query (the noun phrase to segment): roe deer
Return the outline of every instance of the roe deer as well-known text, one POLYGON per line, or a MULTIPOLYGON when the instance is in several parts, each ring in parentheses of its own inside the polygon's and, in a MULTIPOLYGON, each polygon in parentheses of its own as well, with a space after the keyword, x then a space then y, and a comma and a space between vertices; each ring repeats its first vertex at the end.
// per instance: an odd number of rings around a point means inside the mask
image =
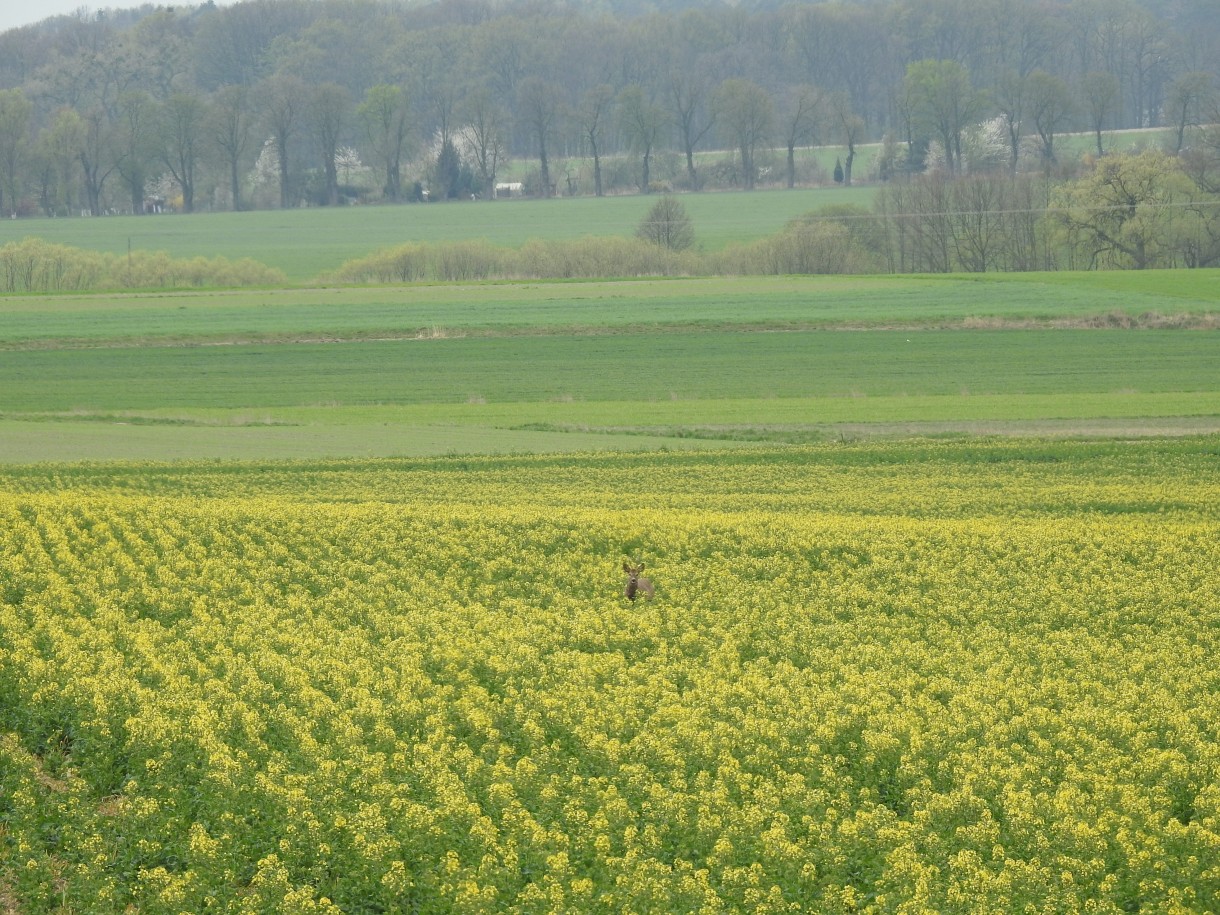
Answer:
POLYGON ((622 570, 628 575, 624 590, 624 594, 629 600, 634 602, 638 593, 641 593, 650 600, 654 595, 654 586, 648 578, 641 577, 644 567, 643 563, 633 566, 624 561, 622 570))

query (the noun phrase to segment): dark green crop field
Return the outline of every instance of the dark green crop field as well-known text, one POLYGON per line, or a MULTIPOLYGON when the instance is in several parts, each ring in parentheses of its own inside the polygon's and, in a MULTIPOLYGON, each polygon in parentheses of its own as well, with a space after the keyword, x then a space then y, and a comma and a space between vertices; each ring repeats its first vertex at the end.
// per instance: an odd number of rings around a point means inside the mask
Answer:
POLYGON ((955 329, 1027 322, 1057 326, 1110 325, 1139 321, 1160 326, 1220 314, 1220 270, 959 276, 797 277, 740 277, 299 288, 94 295, 0 296, 0 348, 271 342, 506 334, 611 333, 662 327, 672 330, 939 327, 955 329))
POLYGON ((1216 385, 1206 369, 1220 365, 1220 334, 1209 332, 1137 332, 1122 330, 921 331, 685 332, 487 337, 456 339, 204 347, 147 347, 9 351, 0 364, 0 405, 6 414, 23 413, 304 408, 326 404, 359 407, 485 402, 490 404, 551 402, 835 398, 1117 394, 1210 393, 1216 385))
POLYGON ((105 458, 294 457, 718 446, 859 436, 1012 434, 1135 435, 1207 432, 1220 426, 1220 276, 1215 271, 965 277, 804 277, 424 285, 122 295, 12 296, 0 300, 0 459, 10 461, 105 458))

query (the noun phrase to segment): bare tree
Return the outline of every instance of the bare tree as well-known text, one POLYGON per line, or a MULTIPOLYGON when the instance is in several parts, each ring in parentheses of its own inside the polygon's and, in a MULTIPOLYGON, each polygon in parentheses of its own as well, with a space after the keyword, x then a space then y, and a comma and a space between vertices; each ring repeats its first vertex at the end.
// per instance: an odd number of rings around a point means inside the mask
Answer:
POLYGON ((794 188, 796 181, 795 148, 799 145, 807 145, 812 142, 822 110, 826 94, 822 89, 809 85, 799 85, 790 89, 785 95, 782 116, 782 123, 787 156, 787 188, 794 188))
POLYGON ((401 51, 407 64, 401 76, 396 74, 392 84, 404 86, 410 102, 415 129, 418 136, 426 145, 434 135, 441 145, 451 138, 460 85, 452 70, 461 50, 458 35, 446 31, 437 36, 430 33, 408 33, 409 41, 401 51))
POLYGON ((162 161, 168 169, 182 192, 184 212, 194 212, 195 174, 202 147, 204 102, 197 95, 176 92, 163 106, 161 114, 161 137, 160 152, 162 161))
POLYGON ((467 124, 463 129, 463 138, 473 154, 483 193, 489 199, 493 197, 497 171, 506 156, 506 141, 500 106, 496 105, 485 88, 478 88, 468 95, 463 106, 467 124))
POLYGON ((1004 125, 1009 152, 1009 170, 1011 174, 1016 174, 1018 164, 1028 83, 1028 77, 1014 70, 1010 70, 1001 76, 993 93, 996 108, 1004 125))
POLYGON ((1097 154, 1099 158, 1104 155, 1102 134, 1107 124, 1116 113, 1120 88, 1117 78, 1111 72, 1091 71, 1083 77, 1080 88, 1090 127, 1095 135, 1097 154))
POLYGON ((767 142, 773 129, 774 111, 770 96, 756 84, 744 79, 734 78, 724 81, 718 89, 715 98, 718 120, 737 147, 740 153, 744 186, 748 190, 754 189, 757 177, 755 155, 758 148, 767 142))
POLYGON ((30 126, 34 106, 19 89, 0 90, 0 203, 7 201, 7 206, 11 213, 16 213, 19 200, 19 179, 24 159, 28 151, 30 126))
POLYGON ((310 123, 321 161, 325 183, 324 194, 326 205, 335 206, 339 201, 337 155, 351 101, 346 88, 334 83, 325 83, 314 88, 309 99, 310 123))
POLYGON ((540 170, 540 196, 549 197, 554 193, 550 175, 548 152, 548 144, 560 118, 561 101, 560 92, 555 85, 544 81, 539 77, 533 76, 522 80, 518 88, 518 109, 523 125, 536 145, 539 154, 540 170))
POLYGON ((248 98, 248 92, 244 86, 231 85, 222 87, 214 94, 208 115, 212 142, 224 158, 228 173, 232 210, 238 211, 242 210, 240 165, 248 150, 253 125, 248 98))
MULTIPOLYGON (((1214 102, 1208 117, 1208 125, 1200 131, 1196 142, 1188 149, 1178 155, 1184 170, 1205 194, 1220 195, 1220 104, 1214 102)), ((1220 230, 1220 209, 1214 213, 1220 230)))
POLYGON ((715 123, 714 113, 709 104, 711 89, 707 80, 687 69, 676 69, 671 71, 669 81, 669 95, 672 113, 686 161, 688 181, 691 190, 699 190, 700 182, 695 162, 695 150, 711 130, 715 123))
POLYGON ((620 126, 631 149, 641 156, 639 188, 642 193, 649 193, 651 182, 651 159, 654 149, 659 141, 664 122, 664 115, 660 107, 650 101, 639 85, 631 85, 621 91, 618 101, 618 115, 620 126))
POLYGON ((1200 71, 1192 71, 1180 75, 1169 88, 1165 107, 1166 115, 1171 117, 1176 137, 1175 154, 1179 154, 1184 147, 1186 130, 1190 127, 1199 126, 1204 122, 1204 112, 1209 108, 1209 103, 1215 96, 1215 75, 1200 71))
POLYGON ((985 9, 990 33, 986 39, 995 58, 995 71, 1004 74, 1010 74, 1020 79, 1039 67, 1047 67, 1049 58, 1061 38, 1056 32, 1056 17, 1042 5, 1022 0, 997 0, 985 9))
POLYGON ((828 100, 831 117, 848 151, 843 162, 844 186, 851 186, 854 160, 856 155, 856 145, 864 133, 865 125, 863 119, 858 116, 853 109, 850 96, 845 91, 831 93, 828 100))
POLYGON ((291 147, 303 125, 308 93, 306 85, 299 78, 276 75, 261 83, 260 99, 263 115, 276 151, 280 186, 280 208, 289 208, 293 202, 291 160, 291 147))
POLYGON ((149 94, 141 90, 125 92, 119 99, 118 114, 113 135, 116 158, 116 169, 122 182, 129 189, 132 213, 137 214, 142 213, 145 196, 145 188, 150 166, 157 156, 158 140, 157 105, 149 94))
POLYGON ((1049 164, 1056 161, 1054 146, 1055 134, 1063 128, 1072 114, 1073 108, 1071 93, 1065 81, 1059 77, 1036 69, 1027 79, 1027 103, 1030 117, 1041 142, 1043 161, 1049 164))
POLYGON ((363 100, 357 108, 356 115, 384 173, 383 193, 387 199, 397 202, 401 197, 401 165, 410 129, 410 112, 407 94, 400 86, 380 84, 367 89, 363 100))
POLYGON ((693 224, 682 203, 671 195, 663 195, 651 208, 639 226, 636 233, 637 237, 669 250, 678 251, 685 250, 693 244, 694 240, 693 224))
POLYGON ((601 197, 604 193, 601 165, 601 151, 614 100, 614 92, 611 86, 603 83, 588 90, 582 98, 577 114, 583 141, 587 146, 589 154, 593 160, 595 196, 601 197))
POLYGON ((110 124, 105 111, 100 107, 96 106, 87 110, 81 118, 83 130, 77 156, 81 165, 89 214, 96 216, 102 214, 102 195, 105 182, 114 169, 115 164, 110 141, 110 124))
POLYGON ((951 233, 956 263, 969 272, 983 272, 999 268, 1007 248, 1006 191, 1012 181, 993 173, 969 176, 956 180, 949 189, 953 212, 951 223, 951 233))

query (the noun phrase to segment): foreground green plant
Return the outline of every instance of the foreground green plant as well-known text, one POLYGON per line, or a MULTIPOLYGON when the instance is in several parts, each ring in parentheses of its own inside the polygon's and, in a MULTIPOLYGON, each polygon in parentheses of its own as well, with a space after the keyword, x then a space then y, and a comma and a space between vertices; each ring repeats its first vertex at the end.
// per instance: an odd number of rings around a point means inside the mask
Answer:
POLYGON ((1137 445, 1023 442, 815 448, 740 454, 256 464, 11 467, 0 479, 0 889, 29 913, 68 907, 150 911, 753 911, 1208 911, 1220 904, 1217 682, 1217 476, 1214 439, 1137 445), (656 598, 631 606, 622 595, 621 562, 632 555, 646 561, 656 598))

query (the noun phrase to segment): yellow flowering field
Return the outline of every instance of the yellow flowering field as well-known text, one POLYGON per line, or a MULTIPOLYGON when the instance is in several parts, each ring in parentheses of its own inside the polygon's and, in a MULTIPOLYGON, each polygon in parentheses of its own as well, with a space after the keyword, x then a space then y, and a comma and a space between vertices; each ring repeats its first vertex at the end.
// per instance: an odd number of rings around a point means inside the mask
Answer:
POLYGON ((1220 438, 1138 442, 907 442, 740 451, 281 463, 49 465, 0 468, 0 911, 24 913, 573 912, 1213 912, 1220 898, 1220 438), (652 601, 624 599, 621 563, 639 558, 657 588, 652 601))

